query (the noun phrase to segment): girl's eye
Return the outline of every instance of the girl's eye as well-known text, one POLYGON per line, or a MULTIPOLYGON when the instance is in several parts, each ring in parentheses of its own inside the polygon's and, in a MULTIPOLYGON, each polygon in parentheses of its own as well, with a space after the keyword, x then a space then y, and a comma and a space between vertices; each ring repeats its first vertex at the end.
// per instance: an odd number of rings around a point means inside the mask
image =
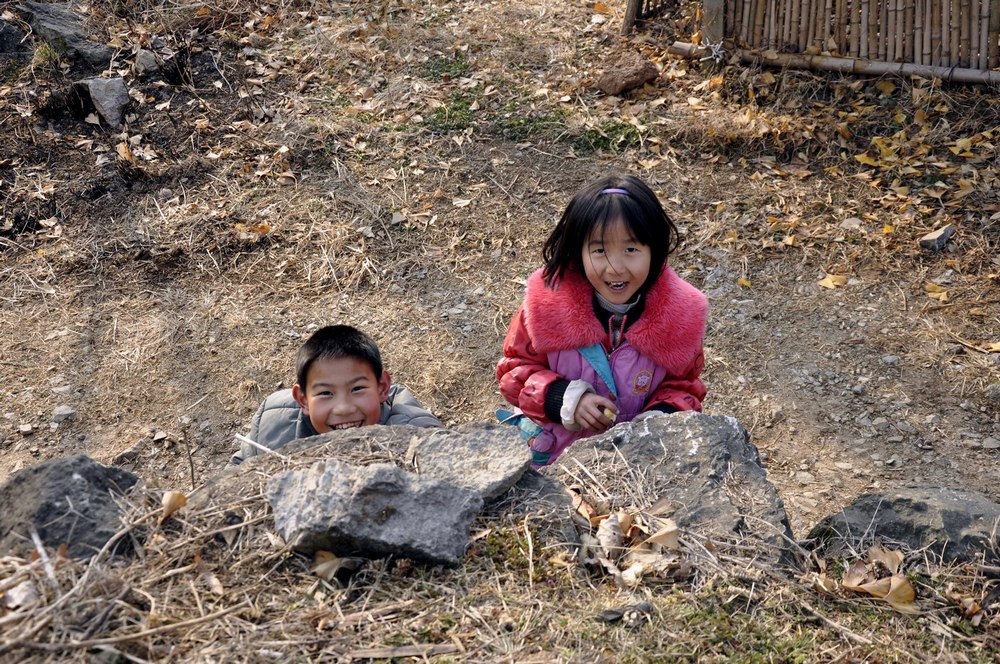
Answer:
POLYGON ((604 253, 604 249, 602 248, 595 248, 592 252, 598 255, 603 255, 604 253))

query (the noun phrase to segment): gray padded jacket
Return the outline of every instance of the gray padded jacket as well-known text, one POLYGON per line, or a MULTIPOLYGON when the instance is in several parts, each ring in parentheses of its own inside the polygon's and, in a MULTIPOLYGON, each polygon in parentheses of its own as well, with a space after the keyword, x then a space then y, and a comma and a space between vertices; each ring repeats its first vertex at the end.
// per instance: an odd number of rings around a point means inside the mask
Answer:
MULTIPOLYGON (((291 388, 271 393, 261 404, 251 422, 248 438, 269 449, 278 449, 294 440, 319 435, 293 397, 291 388)), ((422 427, 439 427, 443 424, 425 408, 405 386, 392 384, 387 401, 382 403, 379 424, 385 425, 406 424, 422 427)), ((261 454, 260 450, 244 442, 238 451, 230 458, 229 466, 236 466, 250 457, 261 454)))

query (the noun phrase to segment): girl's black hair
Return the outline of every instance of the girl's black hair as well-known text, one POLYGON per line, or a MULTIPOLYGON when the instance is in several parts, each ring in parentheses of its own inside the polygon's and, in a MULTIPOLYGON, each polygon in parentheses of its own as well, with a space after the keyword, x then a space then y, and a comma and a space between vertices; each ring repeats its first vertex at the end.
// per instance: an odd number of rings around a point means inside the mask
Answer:
POLYGON ((546 285, 552 288, 570 269, 584 275, 583 247, 593 232, 601 234, 615 221, 621 219, 637 241, 651 248, 650 274, 640 290, 645 291, 659 276, 668 256, 676 247, 679 239, 677 229, 666 213, 654 192, 637 177, 629 175, 609 175, 601 178, 579 190, 570 201, 560 220, 543 245, 544 277, 546 285), (606 190, 620 190, 628 193, 619 193, 606 190))
POLYGON ((383 366, 379 349, 375 342, 368 335, 349 325, 334 325, 321 328, 311 335, 298 351, 296 361, 296 381, 303 390, 307 390, 308 372, 315 360, 324 359, 352 358, 367 363, 371 368, 376 380, 381 380, 383 366))

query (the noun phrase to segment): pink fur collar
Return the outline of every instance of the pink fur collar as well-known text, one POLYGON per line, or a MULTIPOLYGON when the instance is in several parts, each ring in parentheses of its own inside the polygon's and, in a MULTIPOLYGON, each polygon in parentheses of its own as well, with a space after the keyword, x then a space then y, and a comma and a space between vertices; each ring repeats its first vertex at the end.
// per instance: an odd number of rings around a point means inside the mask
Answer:
MULTIPOLYGON (((626 332, 626 339, 659 366, 684 369, 701 350, 708 307, 705 295, 677 276, 669 266, 664 266, 664 270, 646 295, 645 309, 641 317, 626 332)), ((605 333, 594 313, 592 303, 593 289, 586 278, 574 272, 567 272, 553 290, 544 285, 542 270, 538 270, 528 279, 524 302, 524 324, 536 350, 545 353, 582 347, 603 341, 605 333)))

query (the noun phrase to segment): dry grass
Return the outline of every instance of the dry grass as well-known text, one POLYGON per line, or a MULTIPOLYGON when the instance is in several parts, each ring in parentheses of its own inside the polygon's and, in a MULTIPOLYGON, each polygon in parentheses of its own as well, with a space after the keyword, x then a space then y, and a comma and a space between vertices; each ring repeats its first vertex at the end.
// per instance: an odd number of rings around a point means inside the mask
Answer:
MULTIPOLYGON (((915 81, 867 81, 820 74, 712 66, 671 59, 663 51, 677 33, 692 30, 691 6, 649 26, 631 42, 663 68, 658 84, 616 99, 599 96, 588 86, 617 47, 618 5, 604 24, 592 21, 599 9, 562 3, 276 3, 266 8, 232 0, 203 4, 128 2, 94 8, 95 33, 122 39, 128 54, 154 34, 185 63, 169 87, 128 80, 150 98, 121 135, 39 112, 65 79, 57 66, 2 80, 0 267, 0 376, 5 387, 3 471, 80 450, 106 462, 125 454, 138 473, 159 481, 129 496, 122 534, 141 548, 141 558, 74 561, 0 560, 2 587, 28 580, 40 595, 37 606, 0 615, 4 658, 90 661, 104 653, 121 661, 438 658, 459 661, 985 661, 996 646, 995 569, 911 560, 926 613, 914 619, 862 598, 823 595, 785 569, 747 575, 753 556, 736 548, 712 559, 699 533, 686 533, 697 572, 684 582, 622 590, 558 552, 542 519, 526 518, 528 497, 514 494, 478 520, 468 559, 456 570, 430 569, 404 561, 373 561, 341 585, 322 581, 272 536, 259 482, 229 506, 191 508, 157 527, 160 491, 201 483, 218 472, 261 397, 289 382, 297 344, 318 324, 347 320, 374 334, 392 372, 448 424, 489 420, 500 401, 492 374, 503 334, 544 239, 572 190, 610 168, 638 173, 655 187, 687 240, 673 266, 714 298, 707 348, 710 412, 737 416, 751 431, 794 517, 806 526, 820 515, 795 506, 802 496, 830 512, 871 485, 847 473, 809 497, 790 477, 810 455, 871 465, 835 440, 855 435, 822 419, 841 399, 802 399, 785 353, 833 357, 848 375, 886 351, 914 359, 894 389, 913 396, 913 411, 947 418, 992 407, 982 391, 1000 375, 983 342, 1000 340, 996 172, 986 135, 1000 124, 992 91, 915 81), (860 344, 827 313, 865 308, 873 329, 900 323, 899 334, 860 344), (642 601, 654 606, 653 619, 636 630, 594 620, 601 611, 642 601), (960 228, 948 252, 932 256, 916 248, 915 238, 948 221, 960 228), (122 140, 145 153, 130 176, 115 170, 113 155, 122 140), (860 285, 818 295, 815 282, 826 272, 851 275, 860 285), (47 414, 66 399, 78 407, 77 420, 50 431, 47 414), (924 284, 947 273, 952 300, 942 304, 925 296, 924 284), (960 608, 964 599, 987 607, 978 626, 960 608), (880 157, 879 144, 897 158, 871 167, 854 156, 880 157), (969 157, 953 153, 960 139, 977 139, 969 157), (33 438, 11 435, 21 421, 35 425, 33 438), (850 217, 863 220, 862 232, 840 227, 850 217)), ((915 462, 877 480, 886 488, 917 477, 990 491, 998 460, 947 438, 936 451, 953 465, 929 471, 915 462)), ((642 469, 625 467, 614 499, 639 505, 654 489, 642 469)), ((608 488, 578 472, 578 483, 596 503, 608 488)), ((827 561, 831 575, 847 562, 827 561)))

